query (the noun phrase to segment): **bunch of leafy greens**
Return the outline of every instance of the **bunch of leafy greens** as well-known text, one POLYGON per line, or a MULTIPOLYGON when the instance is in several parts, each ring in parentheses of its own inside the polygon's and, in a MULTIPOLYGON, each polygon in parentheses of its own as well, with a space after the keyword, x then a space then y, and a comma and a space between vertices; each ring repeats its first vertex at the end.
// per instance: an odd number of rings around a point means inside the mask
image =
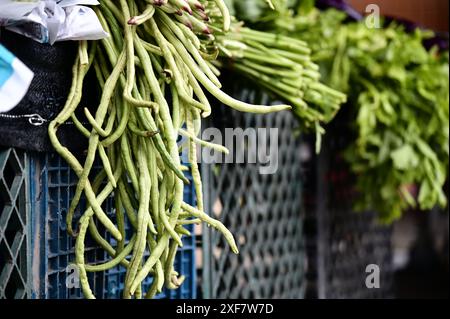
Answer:
MULTIPOLYGON (((364 22, 347 22, 345 13, 332 9, 321 11, 314 9, 305 10, 305 2, 301 1, 294 10, 286 6, 272 15, 262 12, 261 28, 268 29, 307 41, 313 52, 313 60, 320 65, 323 78, 328 85, 348 94, 350 112, 353 117, 352 126, 357 137, 345 152, 345 157, 357 178, 357 185, 360 195, 356 209, 361 210, 372 209, 377 211, 384 222, 391 222, 401 217, 402 213, 411 208, 429 210, 438 205, 445 207, 448 202, 443 188, 448 175, 449 143, 449 55, 434 48, 429 50, 424 47, 423 40, 430 37, 432 33, 418 29, 412 33, 407 33, 401 26, 393 24, 381 29, 369 29, 364 22)), ((261 3, 263 0, 246 1, 261 3)))

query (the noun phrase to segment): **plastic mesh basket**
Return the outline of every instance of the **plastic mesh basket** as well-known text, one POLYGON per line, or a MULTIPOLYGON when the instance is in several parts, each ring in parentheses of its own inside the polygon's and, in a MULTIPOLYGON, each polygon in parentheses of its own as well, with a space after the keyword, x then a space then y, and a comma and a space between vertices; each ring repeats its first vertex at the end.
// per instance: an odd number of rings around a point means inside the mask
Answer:
POLYGON ((394 273, 391 257, 391 227, 384 226, 379 223, 375 212, 356 212, 353 207, 358 195, 355 188, 355 179, 342 154, 352 140, 347 124, 346 115, 343 111, 335 121, 333 125, 328 128, 323 144, 321 154, 310 163, 309 176, 309 186, 305 195, 308 199, 308 209, 306 233, 307 237, 308 257, 310 264, 308 268, 308 297, 312 298, 335 299, 376 299, 393 297, 393 277, 394 273), (376 290, 366 286, 366 278, 370 274, 366 272, 368 265, 377 265, 380 270, 380 287, 376 290))
POLYGON ((29 266, 27 256, 29 246, 28 225, 29 213, 27 205, 26 156, 25 152, 20 152, 13 149, 0 149, 0 299, 5 298, 23 299, 28 297, 28 282, 29 266))
MULTIPOLYGON (((235 236, 240 251, 240 255, 234 255, 230 250, 222 235, 208 229, 204 229, 204 268, 203 285, 205 298, 249 298, 253 299, 274 298, 300 298, 304 297, 306 256, 303 233, 302 186, 303 176, 301 166, 301 140, 295 133, 298 128, 298 123, 290 112, 282 112, 265 115, 248 114, 231 110, 224 106, 219 106, 210 124, 224 134, 224 130, 238 128, 250 132, 262 128, 278 129, 278 149, 275 151, 278 157, 278 169, 272 174, 261 174, 261 164, 252 164, 249 160, 242 164, 234 162, 227 164, 203 165, 203 172, 205 183, 205 195, 207 210, 212 216, 221 220, 235 236)), ((239 99, 258 104, 268 104, 274 101, 258 89, 249 88, 247 84, 232 78, 226 84, 226 89, 239 99)), ((268 134, 264 137, 258 136, 257 141, 249 137, 244 144, 246 149, 252 149, 256 145, 272 145, 275 141, 268 138, 268 134)), ((263 152, 261 147, 256 152, 263 152)))
MULTIPOLYGON (((59 299, 75 299, 82 298, 81 288, 68 288, 67 282, 74 270, 69 266, 74 259, 74 240, 67 234, 65 218, 74 193, 77 179, 74 173, 60 157, 54 154, 33 154, 30 158, 30 185, 32 228, 32 246, 33 250, 32 267, 33 272, 32 293, 32 298, 59 299)), ((195 236, 184 237, 184 247, 179 249, 176 259, 176 270, 187 278, 178 290, 166 290, 156 298, 192 299, 196 297, 195 250, 195 236)), ((92 290, 97 297, 103 299, 120 298, 126 271, 124 267, 119 266, 106 272, 88 274, 92 290)), ((86 242, 86 258, 87 262, 101 263, 107 261, 107 254, 88 238, 86 242)), ((195 205, 195 198, 192 186, 185 186, 185 202, 195 205)), ((105 212, 111 213, 112 200, 110 199, 104 206, 105 212)), ((148 288, 152 282, 151 276, 144 284, 144 289, 148 288)), ((82 202, 76 213, 77 218, 85 205, 82 202)), ((193 233, 193 227, 187 229, 193 233)))

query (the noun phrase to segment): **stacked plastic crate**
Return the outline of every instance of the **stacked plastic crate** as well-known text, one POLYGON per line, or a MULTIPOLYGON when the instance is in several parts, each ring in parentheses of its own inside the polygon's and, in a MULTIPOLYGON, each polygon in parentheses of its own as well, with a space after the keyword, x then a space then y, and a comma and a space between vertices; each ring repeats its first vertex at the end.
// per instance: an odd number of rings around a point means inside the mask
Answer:
MULTIPOLYGON (((67 234, 65 219, 76 184, 76 176, 60 157, 51 153, 32 153, 26 154, 12 149, 0 150, 0 298, 19 298, 76 299, 83 297, 81 290, 71 278, 75 270, 71 264, 74 259, 74 239, 67 234)), ((189 299, 196 297, 195 249, 195 236, 184 237, 184 247, 179 250, 176 261, 176 270, 187 278, 179 290, 166 290, 156 298, 189 299)), ((120 298, 126 269, 122 267, 117 267, 106 272, 91 274, 89 278, 94 292, 100 298, 120 298)), ((100 263, 107 261, 106 253, 93 242, 86 243, 86 258, 88 262, 100 263)), ((194 188, 188 185, 185 189, 185 202, 195 205, 194 188)), ((105 206, 106 211, 112 214, 111 200, 105 206)), ((82 202, 77 212, 79 215, 85 205, 82 202)), ((151 276, 145 284, 148 288, 152 281, 151 276)), ((190 231, 194 233, 192 225, 190 231)))
MULTIPOLYGON (((285 298, 289 299, 304 298, 306 255, 303 231, 303 183, 301 139, 298 135, 298 123, 290 111, 264 115, 246 114, 218 105, 209 125, 220 130, 223 136, 234 139, 225 140, 225 144, 233 148, 230 154, 235 154, 236 158, 228 158, 223 162, 203 166, 206 210, 225 224, 235 236, 240 250, 240 255, 233 255, 220 233, 203 228, 203 293, 205 298, 285 298), (254 162, 251 160, 252 156, 260 158, 260 153, 271 157, 271 163, 254 162), (242 130, 243 138, 239 144, 238 137, 226 133, 230 130, 242 130), (272 164, 273 171, 263 175, 261 168, 272 164), (276 131, 277 135, 259 134, 261 129, 276 131), (245 161, 238 160, 239 155, 244 155, 245 161)), ((251 86, 243 80, 224 76, 224 89, 238 99, 257 104, 277 103, 270 96, 251 86)))
POLYGON ((30 251, 28 231, 28 226, 29 212, 27 204, 27 182, 26 177, 27 165, 26 154, 12 149, 0 148, 0 299, 7 298, 23 299, 29 296, 28 284, 29 272, 29 265, 27 257, 30 251))

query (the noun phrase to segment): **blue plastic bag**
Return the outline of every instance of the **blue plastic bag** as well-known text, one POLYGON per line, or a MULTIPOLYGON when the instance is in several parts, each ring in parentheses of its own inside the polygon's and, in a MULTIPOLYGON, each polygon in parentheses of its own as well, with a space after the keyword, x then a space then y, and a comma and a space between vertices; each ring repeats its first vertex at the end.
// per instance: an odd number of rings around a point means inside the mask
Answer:
POLYGON ((0 43, 0 113, 8 112, 16 106, 20 102, 27 92, 33 76, 33 72, 3 46, 0 43))

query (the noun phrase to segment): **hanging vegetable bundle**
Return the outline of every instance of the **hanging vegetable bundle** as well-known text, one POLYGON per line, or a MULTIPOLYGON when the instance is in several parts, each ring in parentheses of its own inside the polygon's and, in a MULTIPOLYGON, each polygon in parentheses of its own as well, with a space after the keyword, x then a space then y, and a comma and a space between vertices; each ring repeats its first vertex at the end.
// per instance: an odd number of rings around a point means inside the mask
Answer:
POLYGON ((76 262, 84 295, 88 298, 95 298, 88 281, 87 273, 102 271, 121 265, 127 268, 125 279, 123 298, 152 298, 165 286, 172 290, 179 287, 184 279, 175 271, 173 265, 177 248, 183 245, 182 237, 189 234, 184 225, 204 222, 222 232, 234 253, 238 253, 238 249, 230 232, 219 222, 211 218, 203 211, 202 188, 196 153, 197 143, 226 152, 225 148, 198 139, 201 117, 207 117, 212 111, 204 89, 226 105, 244 112, 265 113, 291 109, 286 105, 265 106, 248 104, 236 100, 222 92, 217 70, 211 62, 218 54, 214 34, 224 34, 230 27, 230 16, 222 0, 208 1, 186 0, 150 0, 146 1, 124 0, 117 1, 100 0, 100 6, 95 9, 104 29, 110 34, 109 38, 96 42, 81 42, 77 59, 73 69, 73 84, 65 107, 49 126, 49 135, 55 149, 71 166, 79 180, 67 217, 68 231, 76 237, 76 262), (85 76, 90 69, 95 73, 103 95, 94 115, 84 108, 89 128, 74 114, 80 105, 85 76), (90 143, 84 163, 59 142, 57 135, 58 127, 71 120, 90 143), (84 253, 87 232, 111 256, 111 260, 103 264, 86 264, 84 253), (188 182, 183 173, 189 169, 192 174, 196 192, 198 207, 193 207, 183 202, 183 186, 188 182), (73 216, 83 192, 89 206, 81 217, 77 231, 73 230, 73 216), (189 152, 189 167, 183 166, 180 160, 180 146, 176 143, 179 135, 186 136, 189 152), (113 194, 116 213, 112 219, 103 211, 102 204, 113 194), (117 243, 116 247, 100 235, 97 224, 104 226, 117 243), (149 291, 142 292, 142 282, 150 274, 155 278, 149 291), (100 172, 92 178, 92 169, 96 158, 104 165, 100 172), (127 238, 125 226, 128 221, 132 226, 132 238, 127 238))
POLYGON ((314 4, 312 0, 252 0, 246 1, 226 0, 227 5, 238 20, 245 21, 246 26, 241 22, 232 21, 231 27, 232 31, 222 36, 218 36, 217 42, 220 49, 220 59, 213 63, 221 68, 227 68, 250 79, 267 91, 288 102, 292 105, 294 114, 298 117, 301 127, 306 131, 314 131, 316 135, 316 152, 320 151, 322 135, 326 133, 323 125, 328 123, 335 117, 341 106, 347 99, 346 95, 325 85, 321 79, 321 73, 318 65, 312 60, 312 51, 307 43, 296 36, 292 37, 284 31, 286 27, 294 28, 291 8, 297 6, 299 10, 310 11, 314 4))
POLYGON ((226 67, 251 79, 263 88, 293 105, 293 112, 299 119, 304 128, 309 129, 313 128, 317 134, 317 151, 319 151, 321 142, 320 136, 326 132, 320 124, 330 122, 339 110, 342 103, 346 102, 346 95, 328 87, 320 82, 321 75, 319 71, 319 66, 311 60, 311 51, 306 42, 286 36, 273 33, 256 31, 236 23, 232 25, 233 32, 218 38, 218 45, 222 54, 219 66, 226 67))

